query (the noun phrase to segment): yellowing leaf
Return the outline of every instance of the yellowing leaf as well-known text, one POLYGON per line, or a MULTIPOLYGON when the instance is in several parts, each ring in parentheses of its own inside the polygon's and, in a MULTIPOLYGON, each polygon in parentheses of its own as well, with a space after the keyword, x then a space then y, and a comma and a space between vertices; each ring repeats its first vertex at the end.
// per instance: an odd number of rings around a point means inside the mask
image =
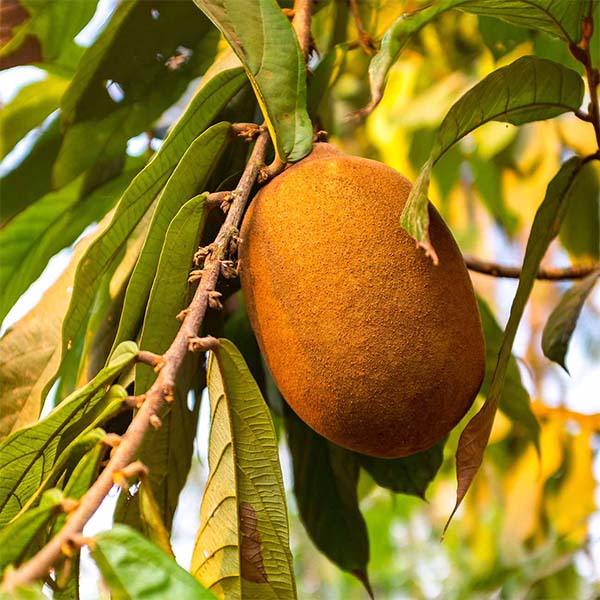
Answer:
POLYGON ((200 526, 192 559, 191 571, 205 586, 219 597, 229 600, 284 600, 297 598, 290 550, 286 506, 275 433, 268 408, 240 353, 230 341, 221 339, 219 348, 210 355, 207 375, 211 412, 211 424, 208 459, 210 472, 201 507, 200 526))
POLYGON ((594 494, 596 485, 593 473, 593 454, 591 444, 592 431, 583 428, 577 436, 569 436, 568 450, 567 473, 556 495, 547 497, 546 503, 549 519, 554 530, 560 535, 567 535, 570 542, 581 543, 585 538, 587 531, 587 520, 596 509, 594 494))

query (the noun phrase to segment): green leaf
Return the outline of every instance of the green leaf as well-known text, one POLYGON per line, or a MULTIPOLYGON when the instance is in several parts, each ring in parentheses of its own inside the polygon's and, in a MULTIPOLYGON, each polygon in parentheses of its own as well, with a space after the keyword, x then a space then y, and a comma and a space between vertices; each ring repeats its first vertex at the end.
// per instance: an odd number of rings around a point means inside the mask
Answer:
POLYGON ((378 485, 397 493, 410 494, 425 499, 425 492, 430 482, 434 479, 442 464, 444 447, 446 439, 443 439, 427 450, 399 459, 382 459, 364 455, 359 455, 360 465, 365 469, 378 485))
POLYGON ((544 328, 542 338, 542 348, 545 356, 557 363, 568 372, 565 362, 565 357, 568 350, 569 343, 583 305, 593 288, 600 275, 599 269, 575 284, 564 294, 559 303, 551 313, 544 328))
MULTIPOLYGON (((194 253, 198 246, 205 216, 205 195, 200 195, 187 202, 172 220, 166 233, 160 234, 164 242, 156 274, 146 306, 145 318, 139 343, 141 348, 161 354, 167 350, 180 327, 176 315, 186 307, 190 298, 190 287, 188 279, 194 253)), ((189 353, 178 373, 175 402, 161 412, 162 427, 147 433, 138 452, 138 457, 149 469, 148 483, 155 495, 160 517, 170 531, 179 495, 185 483, 191 462, 198 414, 198 408, 192 411, 187 408, 187 395, 195 377, 199 375, 199 357, 189 353)), ((139 514, 139 504, 123 495, 119 500, 117 519, 144 531, 139 514)), ((145 393, 156 378, 154 371, 146 365, 136 365, 135 394, 145 393)), ((190 157, 198 158, 194 152, 190 157)))
POLYGON ((223 107, 242 86, 245 80, 242 68, 221 71, 201 87, 156 154, 148 164, 136 177, 122 195, 110 225, 90 247, 79 265, 74 284, 71 303, 63 325, 63 348, 61 362, 65 359, 73 342, 85 331, 97 287, 102 275, 110 265, 152 203, 156 195, 164 184, 191 143, 209 124, 223 107))
MULTIPOLYGON (((86 381, 94 377, 105 364, 114 346, 113 342, 116 335, 123 306, 126 289, 142 247, 147 231, 151 215, 147 214, 140 222, 116 256, 99 283, 91 315, 86 328, 82 349, 81 356, 73 358, 78 367, 77 374, 78 378, 73 380, 76 388, 80 384, 82 379, 86 381)), ((59 389, 65 389, 62 383, 71 378, 65 372, 65 366, 64 362, 61 368, 61 377, 59 389)), ((68 388, 70 392, 75 388, 68 388)))
POLYGON ((5 106, 0 114, 0 160, 4 158, 28 132, 41 124, 59 105, 60 99, 68 84, 68 80, 58 76, 49 75, 42 81, 35 82, 22 88, 13 100, 5 106))
POLYGON ((62 139, 61 135, 58 115, 54 115, 45 125, 26 156, 19 164, 0 179, 0 188, 2 192, 2 200, 0 204, 0 211, 2 226, 9 219, 23 210, 52 189, 51 180, 51 174, 54 162, 58 154, 62 139))
POLYGON ((592 260, 597 261, 600 257, 600 169, 597 161, 591 161, 585 165, 574 184, 570 202, 560 230, 559 237, 561 243, 571 256, 583 260, 592 260))
POLYGON ((431 171, 436 162, 453 144, 484 123, 491 121, 507 122, 517 125, 533 121, 551 118, 565 112, 578 110, 582 102, 584 89, 582 78, 574 71, 551 61, 525 56, 507 66, 494 71, 465 94, 453 105, 440 126, 432 151, 412 189, 403 211, 401 219, 402 226, 424 249, 437 265, 437 256, 429 238, 428 228, 429 224, 427 195, 431 171))
POLYGON ((44 294, 36 306, 6 332, 0 341, 0 419, 0 441, 15 430, 37 420, 41 410, 47 384, 52 378, 60 362, 61 331, 63 318, 71 297, 70 291, 79 259, 95 236, 88 236, 76 245, 73 255, 66 270, 44 294))
POLYGON ((342 67, 345 61, 348 50, 348 43, 339 44, 330 49, 321 59, 309 81, 308 88, 308 110, 310 115, 314 120, 318 115, 320 106, 328 93, 335 84, 342 71, 342 67))
POLYGON ((301 520, 309 536, 321 552, 342 569, 356 575, 368 588, 367 565, 369 558, 369 542, 367 528, 358 504, 357 487, 359 475, 359 455, 329 442, 306 425, 286 404, 284 414, 288 443, 293 460, 294 491, 301 520))
POLYGON ((369 69, 372 100, 366 110, 371 110, 380 102, 388 72, 412 36, 443 12, 457 8, 464 11, 486 16, 496 17, 515 25, 548 33, 558 37, 569 43, 577 44, 581 36, 581 25, 589 6, 586 1, 572 2, 567 0, 488 0, 442 0, 422 10, 402 15, 392 24, 382 39, 380 52, 372 59, 369 69))
MULTIPOLYGON (((97 478, 101 461, 105 455, 106 447, 103 443, 98 443, 93 449, 88 452, 76 466, 69 477, 63 492, 66 498, 79 500, 97 478)), ((56 576, 56 580, 62 582, 62 587, 57 587, 53 592, 53 600, 79 600, 79 572, 80 556, 77 552, 71 559, 70 565, 64 565, 63 569, 68 571, 65 575, 60 569, 56 576)), ((67 518, 67 514, 60 514, 57 518, 51 533, 47 539, 54 537, 63 526, 67 518)))
POLYGON ((517 227, 519 223, 517 216, 505 202, 501 168, 494 160, 486 159, 476 154, 470 156, 470 164, 473 171, 474 179, 474 184, 479 194, 484 205, 495 220, 509 236, 513 236, 516 232, 517 227))
POLYGON ((189 573, 177 564, 175 560, 134 530, 124 525, 115 525, 112 529, 98 534, 91 546, 91 555, 100 570, 102 577, 114 600, 162 600, 169 598, 180 600, 206 600, 215 598, 212 594, 201 586, 189 573))
POLYGON ((532 32, 526 29, 521 28, 499 19, 481 15, 478 20, 478 28, 483 40, 490 50, 495 60, 497 60, 511 52, 518 46, 523 43, 530 40, 532 36, 532 32))
POLYGON ((43 0, 14 0, 3 15, 3 28, 9 29, 8 38, 0 50, 0 68, 4 69, 19 65, 42 62, 48 64, 53 64, 54 68, 71 69, 82 51, 72 40, 91 18, 96 10, 96 2, 73 2, 69 0, 54 0, 50 2, 43 0))
MULTIPOLYGON (((90 450, 103 440, 106 434, 101 428, 94 428, 79 435, 62 450, 57 454, 56 459, 50 471, 39 485, 35 491, 27 500, 23 505, 16 517, 17 519, 32 507, 36 505, 39 498, 46 490, 58 485, 59 480, 66 471, 71 471, 90 450)), ((116 391, 111 389, 110 398, 110 402, 115 404, 117 410, 122 404, 122 400, 127 396, 124 387, 116 391)))
POLYGON ((291 599, 297 598, 289 543, 286 504, 275 434, 269 411, 239 352, 228 340, 221 339, 219 348, 210 355, 207 377, 211 411, 211 426, 209 442, 209 477, 201 504, 200 526, 192 559, 191 573, 220 597, 232 598, 291 599))
POLYGON ((153 494, 146 477, 140 486, 138 493, 141 517, 144 525, 145 535, 155 544, 167 554, 174 557, 170 542, 170 535, 162 519, 160 508, 153 494))
POLYGON ((60 187, 94 164, 122 153, 128 139, 144 131, 170 106, 182 95, 191 80, 203 74, 216 54, 218 39, 209 22, 190 2, 173 2, 169 0, 155 0, 150 6, 145 0, 136 0, 119 4, 109 23, 92 46, 84 54, 74 77, 62 100, 62 123, 65 130, 65 137, 54 169, 53 180, 56 187, 60 187))
MULTIPOLYGON (((531 408, 529 395, 522 384, 520 373, 516 360, 511 354, 507 364, 504 382, 499 401, 499 409, 516 424, 523 427, 529 437, 536 447, 539 447, 540 426, 531 408)), ((490 308, 482 298, 477 297, 478 306, 481 318, 485 340, 486 354, 486 363, 485 376, 480 391, 483 396, 488 396, 492 379, 502 344, 503 332, 496 320, 490 308)))
POLYGON ((28 511, 12 521, 0 530, 0 546, 3 550, 0 554, 0 573, 4 572, 8 565, 18 565, 25 559, 27 554, 35 543, 39 535, 43 533, 49 522, 61 512, 64 495, 60 490, 53 489, 45 492, 38 507, 28 511))
MULTIPOLYGON (((118 330, 115 341, 115 345, 124 340, 134 338, 138 332, 140 327, 161 253, 165 249, 163 245, 167 229, 183 203, 199 192, 203 191, 210 176, 230 140, 230 123, 218 123, 207 130, 193 141, 182 157, 166 184, 158 199, 143 247, 128 286, 118 330)), ((161 350, 153 347, 152 342, 143 348, 157 352, 161 350)), ((176 312, 169 315, 172 319, 184 307, 180 307, 176 312)), ((191 263, 186 257, 185 266, 191 268, 191 263)), ((167 350, 168 344, 162 349, 167 350)), ((195 247, 190 256, 195 252, 195 247)))
POLYGON ((12 306, 43 271, 52 257, 62 249, 71 245, 86 227, 100 220, 112 207, 124 189, 131 181, 140 168, 136 167, 128 170, 86 195, 87 178, 84 174, 62 189, 48 194, 19 214, 0 230, 0 253, 3 259, 0 265, 0 286, 4 291, 0 300, 0 319, 4 318, 12 306))
POLYGON ((16 431, 0 444, 0 527, 12 519, 49 474, 59 453, 82 432, 96 425, 95 419, 102 414, 104 408, 111 405, 113 391, 105 391, 106 386, 121 372, 132 364, 137 353, 137 346, 132 342, 125 342, 116 349, 107 367, 100 372, 91 382, 64 400, 44 419, 32 425, 16 431))
POLYGON ((498 404, 502 395, 513 344, 517 329, 533 286, 540 263, 550 243, 557 235, 568 204, 573 185, 583 165, 583 160, 577 157, 573 157, 563 164, 548 186, 544 200, 536 213, 526 248, 521 275, 500 349, 497 362, 484 405, 466 426, 460 437, 456 457, 458 489, 456 503, 448 522, 449 523, 469 488, 483 460, 484 452, 488 442, 498 404))
POLYGON ((298 161, 308 154, 312 147, 312 126, 307 112, 306 69, 296 36, 289 21, 274 0, 193 0, 220 30, 243 64, 257 97, 279 156, 284 161, 298 161))

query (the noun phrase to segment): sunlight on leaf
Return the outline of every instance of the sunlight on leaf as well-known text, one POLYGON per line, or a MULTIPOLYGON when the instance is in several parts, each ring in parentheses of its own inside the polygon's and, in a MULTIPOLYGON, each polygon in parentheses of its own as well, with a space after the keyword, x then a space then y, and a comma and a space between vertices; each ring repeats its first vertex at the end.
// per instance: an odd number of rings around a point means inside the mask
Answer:
MULTIPOLYGON (((137 346, 132 342, 125 342, 116 349, 109 363, 92 381, 59 404, 47 417, 37 423, 16 431, 0 444, 0 526, 4 525, 16 515, 24 504, 35 492, 51 471, 61 452, 83 432, 94 428, 106 410, 114 411, 114 391, 106 390, 106 386, 120 373, 132 364, 137 354, 137 346)), ((120 389, 116 397, 118 405, 127 394, 118 385, 120 389)))
POLYGON ((210 356, 207 376, 211 411, 211 427, 209 441, 209 478, 205 488, 200 514, 200 526, 192 559, 191 572, 220 598, 234 599, 251 598, 296 599, 296 591, 289 542, 286 504, 275 433, 268 408, 239 351, 227 340, 221 339, 219 348, 210 356))
POLYGON ((441 0, 417 12, 402 14, 388 30, 382 39, 380 52, 372 59, 369 70, 372 97, 369 105, 364 110, 369 113, 378 105, 381 100, 388 71, 398 58, 412 36, 442 13, 451 9, 457 9, 490 17, 496 17, 518 26, 545 32, 574 44, 579 42, 581 35, 581 24, 588 8, 585 2, 572 2, 560 0, 479 0, 441 0))
POLYGON ((578 73, 552 61, 525 56, 507 66, 494 71, 465 94, 453 105, 440 126, 431 153, 411 191, 401 216, 401 225, 425 250, 436 265, 438 259, 429 237, 429 221, 427 196, 431 170, 440 157, 456 142, 481 125, 490 121, 508 122, 515 125, 552 118, 565 112, 578 110, 583 100, 584 87, 583 82, 578 73))
POLYGON ((180 600, 207 600, 215 598, 212 594, 201 586, 195 579, 172 558, 136 531, 124 525, 116 525, 111 529, 96 535, 90 547, 92 557, 99 569, 103 579, 113 598, 125 600, 163 600, 169 598, 180 600))
POLYGON ((548 186, 546 195, 535 216, 525 253, 521 275, 504 335, 497 363, 486 400, 482 408, 469 422, 460 436, 456 457, 457 480, 458 482, 456 503, 443 531, 445 531, 468 490, 482 462, 500 398, 502 394, 513 342, 528 299, 531 292, 540 263, 550 243, 557 235, 569 201, 569 195, 575 180, 582 167, 582 159, 574 157, 563 164, 548 186))
POLYGON ((284 161, 297 161, 308 154, 312 146, 312 126, 307 112, 306 69, 296 36, 288 20, 274 0, 193 0, 221 31, 245 67, 264 115, 279 156, 284 161))

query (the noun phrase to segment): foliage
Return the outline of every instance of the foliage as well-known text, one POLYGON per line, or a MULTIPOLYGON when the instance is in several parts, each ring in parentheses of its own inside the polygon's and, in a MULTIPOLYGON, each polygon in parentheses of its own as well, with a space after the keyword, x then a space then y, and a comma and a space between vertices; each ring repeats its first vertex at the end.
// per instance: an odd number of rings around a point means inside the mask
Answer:
MULTIPOLYGON (((270 0, 125 0, 108 9, 93 35, 75 37, 91 20, 97 3, 65 0, 10 0, 2 5, 0 65, 7 77, 32 64, 41 76, 18 91, 1 112, 0 313, 7 329, 0 340, 0 548, 4 583, 65 527, 101 482, 109 458, 131 433, 170 350, 206 279, 200 263, 217 247, 224 218, 251 166, 249 145, 264 128, 272 138, 268 159, 294 163, 307 155, 319 129, 347 152, 379 159, 416 181, 400 223, 435 262, 437 257, 428 235, 428 197, 438 208, 465 252, 523 259, 516 288, 473 275, 487 348, 485 378, 476 405, 449 437, 424 452, 394 460, 375 459, 340 448, 315 433, 287 407, 269 373, 249 325, 233 262, 219 258, 218 287, 206 290, 209 307, 201 326, 187 336, 190 347, 173 383, 160 391, 165 400, 129 462, 114 474, 120 490, 113 528, 88 538, 71 538, 47 580, 56 598, 78 598, 89 582, 80 579, 79 547, 87 544, 108 590, 116 598, 360 598, 366 592, 376 597, 592 597, 599 583, 581 569, 583 551, 592 552, 590 517, 595 512, 593 465, 600 410, 571 394, 588 363, 600 355, 596 285, 600 271, 600 119, 599 110, 600 2, 593 0, 404 0, 319 0, 311 4, 313 43, 307 66, 289 11, 293 3, 270 0), (70 263, 27 315, 15 321, 22 294, 40 282, 52 256, 69 251, 70 263), (542 264, 570 257, 584 275, 562 294, 554 283, 534 283, 542 264), (194 551, 183 557, 177 549, 181 521, 194 551), (456 520, 446 530, 457 475, 456 520), (183 511, 190 493, 199 524, 183 511), (574 383, 564 384, 567 349, 574 383)), ((223 233, 228 253, 235 257, 237 226, 223 233)), ((37 580, 12 596, 40 598, 37 580)))

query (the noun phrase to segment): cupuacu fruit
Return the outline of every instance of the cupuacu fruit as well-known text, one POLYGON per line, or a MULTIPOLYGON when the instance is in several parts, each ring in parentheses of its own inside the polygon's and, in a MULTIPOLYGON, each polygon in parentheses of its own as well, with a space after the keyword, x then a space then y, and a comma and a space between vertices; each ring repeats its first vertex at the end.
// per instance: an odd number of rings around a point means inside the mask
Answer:
POLYGON ((275 381, 288 404, 304 422, 327 439, 346 448, 376 457, 395 458, 426 450, 446 435, 466 414, 481 386, 485 365, 485 347, 479 315, 470 278, 456 242, 437 211, 430 205, 430 237, 440 261, 437 267, 398 224, 412 184, 389 166, 372 160, 345 155, 329 144, 315 144, 312 153, 280 174, 259 191, 245 215, 240 235, 241 280, 251 325, 275 381))

